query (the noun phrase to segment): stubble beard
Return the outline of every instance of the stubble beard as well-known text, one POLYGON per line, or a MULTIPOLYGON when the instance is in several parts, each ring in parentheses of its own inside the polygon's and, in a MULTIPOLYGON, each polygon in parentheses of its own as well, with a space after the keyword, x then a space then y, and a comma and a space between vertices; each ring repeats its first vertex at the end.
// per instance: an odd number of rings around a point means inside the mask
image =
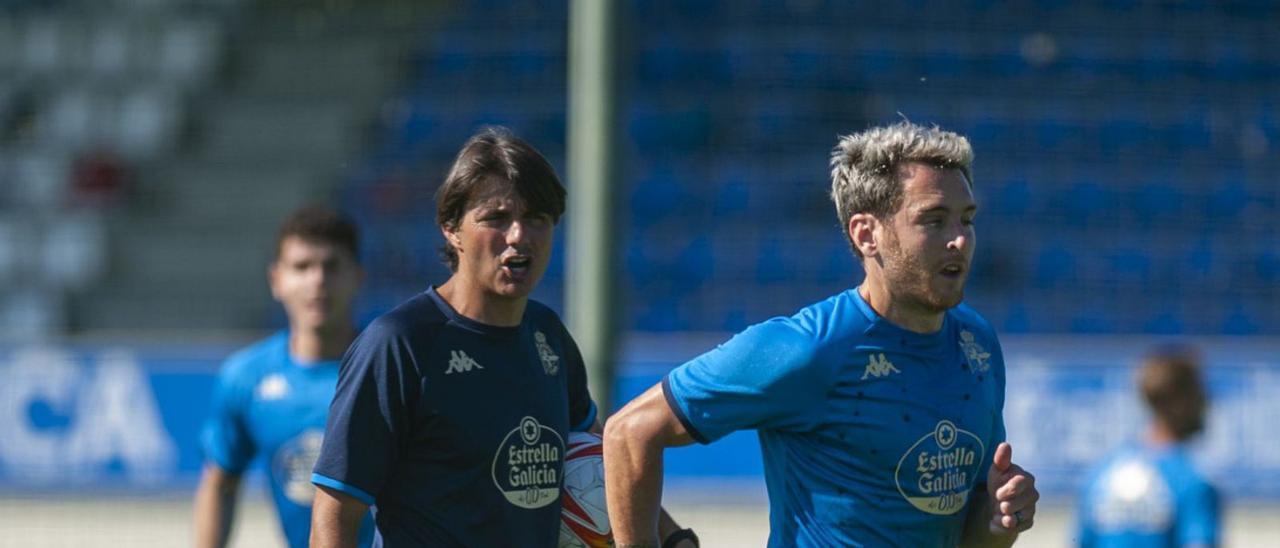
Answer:
POLYGON ((935 314, 943 313, 959 304, 963 299, 963 283, 955 296, 950 298, 935 290, 932 283, 934 274, 924 263, 920 257, 906 253, 895 236, 890 236, 886 241, 883 252, 885 257, 884 268, 890 292, 906 306, 926 313, 935 314))

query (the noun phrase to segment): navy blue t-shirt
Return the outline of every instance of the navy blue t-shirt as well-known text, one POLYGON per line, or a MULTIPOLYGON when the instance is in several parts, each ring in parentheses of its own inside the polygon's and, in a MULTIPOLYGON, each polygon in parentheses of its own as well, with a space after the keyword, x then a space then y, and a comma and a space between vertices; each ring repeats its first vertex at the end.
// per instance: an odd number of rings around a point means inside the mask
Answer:
POLYGON ((594 423, 596 411, 588 393, 584 366, 578 348, 554 312, 531 300, 518 327, 497 327, 479 323, 458 314, 431 288, 374 321, 353 344, 344 357, 322 447, 311 481, 335 489, 372 505, 377 529, 375 546, 511 546, 554 547, 558 541, 561 505, 559 500, 565 441, 569 430, 585 430, 594 423))

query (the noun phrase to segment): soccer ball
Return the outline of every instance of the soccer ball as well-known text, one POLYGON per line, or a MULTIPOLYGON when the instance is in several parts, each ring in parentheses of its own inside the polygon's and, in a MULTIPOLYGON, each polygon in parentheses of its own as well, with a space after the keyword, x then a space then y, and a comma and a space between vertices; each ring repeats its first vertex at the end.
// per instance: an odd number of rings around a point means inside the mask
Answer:
POLYGON ((613 546, 613 542, 606 506, 602 439, 593 433, 572 432, 569 436, 564 462, 563 486, 561 491, 562 509, 559 548, 601 548, 613 546))

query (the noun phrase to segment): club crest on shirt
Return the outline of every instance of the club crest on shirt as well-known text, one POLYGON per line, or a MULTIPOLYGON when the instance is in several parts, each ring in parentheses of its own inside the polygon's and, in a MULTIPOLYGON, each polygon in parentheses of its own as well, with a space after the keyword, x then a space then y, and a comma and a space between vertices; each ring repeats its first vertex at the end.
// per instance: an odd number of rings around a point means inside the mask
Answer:
POLYGON ((990 369, 989 357, 992 355, 984 349, 981 345, 976 342, 976 338, 969 330, 962 330, 960 333, 960 346, 969 366, 969 370, 974 373, 978 373, 985 372, 990 369))
POLYGON ((283 375, 276 373, 267 376, 260 381, 255 390, 255 394, 258 400, 265 401, 279 400, 284 398, 288 395, 290 387, 287 381, 283 375))
POLYGON ((536 331, 534 335, 536 347, 546 375, 557 375, 559 368, 558 363, 560 359, 547 342, 546 336, 540 331, 536 331))
POLYGON ((969 494, 976 482, 986 448, 979 437, 970 432, 960 429, 951 421, 943 420, 938 422, 933 431, 925 435, 907 450, 899 461, 894 478, 900 494, 914 507, 923 512, 936 515, 951 515, 957 513, 965 506, 969 494))
POLYGON ((312 471, 320 453, 323 440, 323 431, 318 429, 309 429, 299 434, 284 444, 275 452, 271 463, 273 474, 281 486, 283 494, 291 501, 297 505, 310 507, 316 490, 310 480, 312 471))
POLYGON ((562 438, 555 430, 539 423, 534 417, 525 416, 514 430, 509 432, 499 445, 492 464, 492 477, 495 485, 509 503, 521 508, 532 509, 544 507, 557 500, 560 493, 560 480, 565 445, 562 438))

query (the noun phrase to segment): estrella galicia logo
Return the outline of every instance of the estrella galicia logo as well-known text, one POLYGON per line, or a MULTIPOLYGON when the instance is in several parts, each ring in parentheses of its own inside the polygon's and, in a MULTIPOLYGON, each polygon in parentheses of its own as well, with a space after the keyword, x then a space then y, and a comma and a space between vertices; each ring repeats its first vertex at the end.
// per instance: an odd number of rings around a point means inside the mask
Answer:
POLYGON ((929 514, 942 515, 955 514, 964 507, 968 496, 976 481, 985 451, 983 442, 973 433, 957 428, 951 421, 943 420, 938 423, 933 431, 919 439, 901 458, 895 472, 895 479, 899 492, 914 507, 929 514))
POLYGON ((316 429, 309 429, 289 440, 276 451, 271 463, 273 474, 280 483, 284 494, 288 499, 298 505, 310 507, 314 496, 315 488, 310 480, 312 471, 320 453, 323 437, 323 431, 316 429))
POLYGON ((563 465, 564 441, 554 429, 540 424, 535 418, 526 416, 520 422, 519 426, 508 433, 499 446, 493 461, 492 472, 494 483, 510 503, 521 508, 532 509, 544 507, 558 499, 560 491, 560 479, 563 465))

